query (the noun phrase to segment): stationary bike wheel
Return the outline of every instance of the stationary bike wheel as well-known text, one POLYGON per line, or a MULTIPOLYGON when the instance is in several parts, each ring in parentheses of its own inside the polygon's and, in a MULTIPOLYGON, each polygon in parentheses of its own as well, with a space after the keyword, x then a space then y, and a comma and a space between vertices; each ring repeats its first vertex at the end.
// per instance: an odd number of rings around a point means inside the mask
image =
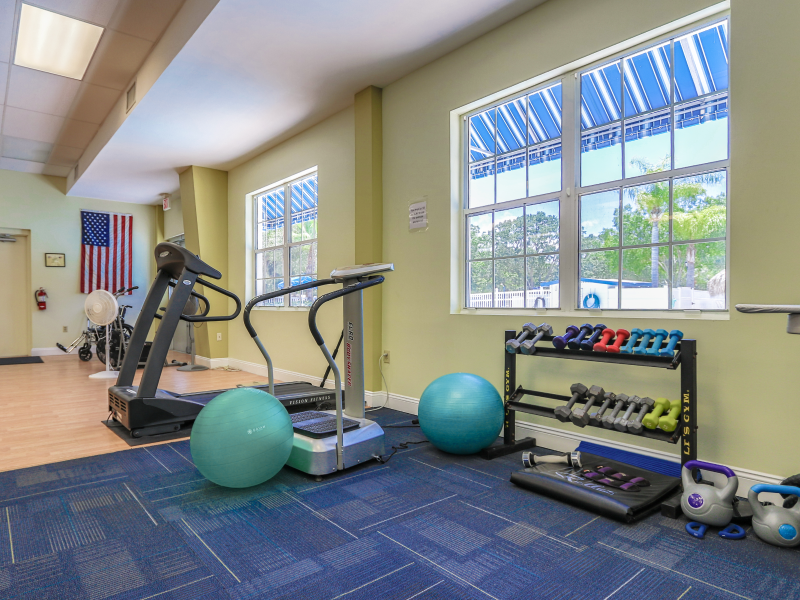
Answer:
POLYGON ((79 348, 78 353, 80 360, 87 362, 91 360, 92 356, 91 350, 89 346, 83 346, 79 348))

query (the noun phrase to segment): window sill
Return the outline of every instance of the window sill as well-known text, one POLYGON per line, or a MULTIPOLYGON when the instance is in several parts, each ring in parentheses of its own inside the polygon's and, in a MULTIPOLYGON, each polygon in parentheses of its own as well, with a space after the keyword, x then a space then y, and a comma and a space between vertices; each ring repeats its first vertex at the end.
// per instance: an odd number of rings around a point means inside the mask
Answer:
POLYGON ((721 310, 717 311, 700 311, 630 310, 572 310, 550 309, 504 309, 496 308, 490 309, 463 308, 450 312, 454 314, 477 316, 534 316, 575 318, 576 320, 617 319, 677 320, 730 321, 730 312, 721 310))
POLYGON ((274 307, 270 306, 257 306, 252 309, 254 311, 281 312, 308 312, 310 309, 310 307, 282 307, 278 306, 274 307))

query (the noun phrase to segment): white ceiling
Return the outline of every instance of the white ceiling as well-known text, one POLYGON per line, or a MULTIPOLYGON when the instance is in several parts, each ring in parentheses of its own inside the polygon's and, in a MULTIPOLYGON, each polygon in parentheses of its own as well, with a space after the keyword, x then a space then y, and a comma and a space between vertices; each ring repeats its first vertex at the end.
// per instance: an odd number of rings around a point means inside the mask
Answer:
POLYGON ((117 99, 132 79, 157 40, 185 0, 31 0, 24 2, 103 27, 104 32, 82 81, 12 65, 22 0, 0 0, 0 169, 5 169, 67 177, 105 119, 117 99))
MULTIPOLYGON (((227 170, 351 104, 355 93, 371 84, 382 87, 542 3, 544 0, 400 0, 385 3, 372 0, 305 0, 299 3, 282 0, 221 0, 103 148, 70 189, 70 194, 141 203, 154 203, 162 192, 174 192, 178 187, 178 172, 191 164, 227 170)), ((47 108, 55 114, 64 110, 60 99, 51 99, 47 108)), ((52 132, 59 123, 38 125, 52 132)), ((38 137, 49 141, 53 136, 43 133, 38 137)))

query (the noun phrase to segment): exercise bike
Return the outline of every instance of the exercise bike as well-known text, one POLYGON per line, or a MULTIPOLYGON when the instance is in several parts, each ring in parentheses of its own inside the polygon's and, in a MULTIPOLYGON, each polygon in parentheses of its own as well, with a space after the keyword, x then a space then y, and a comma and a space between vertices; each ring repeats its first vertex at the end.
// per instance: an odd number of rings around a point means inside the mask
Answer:
MULTIPOLYGON (((106 333, 106 327, 96 327, 87 320, 87 328, 67 347, 59 343, 55 343, 59 349, 68 354, 72 353, 79 345, 78 354, 80 360, 87 362, 91 360, 92 356, 91 346, 95 346, 97 357, 105 365, 106 333)), ((110 336, 111 367, 115 369, 120 365, 128 346, 133 327, 124 321, 127 308, 133 308, 129 305, 120 305, 117 319, 109 326, 110 336)), ((115 299, 138 288, 138 285, 128 288, 121 288, 114 293, 115 299)))
MULTIPOLYGON (((120 304, 117 317, 107 328, 98 328, 98 338, 96 346, 96 353, 98 360, 104 364, 106 363, 106 329, 109 333, 109 352, 110 368, 116 370, 121 365, 128 348, 133 331, 133 327, 129 324, 125 323, 124 319, 128 308, 133 306, 120 304)), ((119 297, 138 288, 138 285, 130 288, 122 288, 113 294, 115 298, 119 297)))

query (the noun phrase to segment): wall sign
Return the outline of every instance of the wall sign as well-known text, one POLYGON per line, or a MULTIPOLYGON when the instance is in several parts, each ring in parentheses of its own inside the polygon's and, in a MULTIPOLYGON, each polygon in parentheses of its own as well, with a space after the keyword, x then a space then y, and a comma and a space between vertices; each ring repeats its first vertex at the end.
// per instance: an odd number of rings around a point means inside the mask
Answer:
POLYGON ((427 209, 427 197, 423 197, 409 202, 409 232, 419 232, 427 230, 428 226, 427 209))

